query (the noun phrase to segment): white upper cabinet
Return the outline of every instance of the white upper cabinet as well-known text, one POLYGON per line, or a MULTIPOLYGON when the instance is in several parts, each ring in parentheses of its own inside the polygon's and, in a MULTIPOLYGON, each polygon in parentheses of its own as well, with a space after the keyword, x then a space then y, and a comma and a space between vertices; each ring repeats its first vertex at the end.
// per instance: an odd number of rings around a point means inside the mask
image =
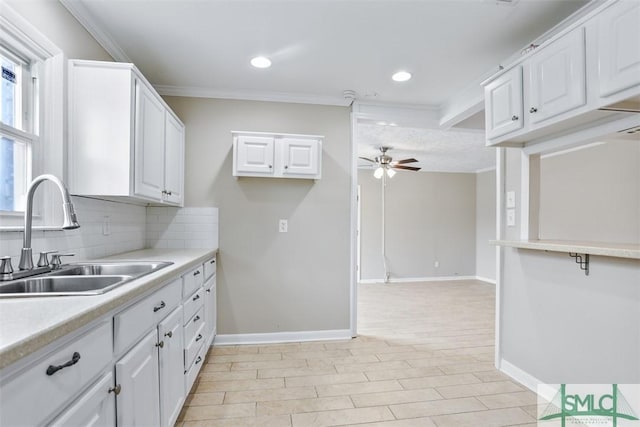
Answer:
POLYGON ((586 82, 585 59, 584 28, 579 28, 553 43, 532 56, 529 62, 529 69, 530 83, 529 87, 530 103, 528 112, 531 123, 537 123, 566 112, 583 105, 586 103, 586 82))
POLYGON ((183 205, 184 160, 184 126, 153 88, 132 64, 92 61, 70 60, 69 68, 69 187, 72 194, 113 198, 123 198, 158 204, 183 205))
POLYGON ((640 86, 640 1, 621 1, 606 9, 598 18, 598 61, 600 89, 600 96, 606 97, 635 86, 640 86))
POLYGON ((316 179, 320 179, 321 173, 322 136, 282 134, 273 134, 253 132, 233 132, 233 151, 234 155, 233 170, 233 176, 316 179))
POLYGON ((319 170, 317 140, 290 138, 283 138, 281 143, 283 160, 283 175, 306 175, 312 177, 318 176, 319 170))
POLYGON ((530 52, 523 55, 493 77, 484 82, 487 145, 520 146, 548 141, 576 130, 618 122, 626 122, 628 112, 640 112, 640 1, 613 0, 598 4, 594 2, 588 5, 589 11, 578 14, 575 20, 530 52), (522 96, 518 98, 518 77, 522 71, 522 96))
POLYGON ((236 167, 236 172, 240 174, 245 173, 273 175, 274 171, 273 167, 274 163, 274 138, 269 136, 257 136, 244 135, 238 136, 235 153, 236 153, 236 161, 234 162, 236 167))
POLYGON ((522 74, 522 66, 517 66, 493 81, 485 87, 486 112, 485 117, 487 138, 491 139, 522 128, 524 121, 523 115, 522 74))

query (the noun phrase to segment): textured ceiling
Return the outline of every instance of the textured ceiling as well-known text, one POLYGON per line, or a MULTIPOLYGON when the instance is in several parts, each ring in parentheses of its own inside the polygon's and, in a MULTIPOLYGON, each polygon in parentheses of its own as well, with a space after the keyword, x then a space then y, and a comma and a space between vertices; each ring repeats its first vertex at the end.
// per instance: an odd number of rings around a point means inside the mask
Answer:
MULTIPOLYGON (((373 158, 381 153, 378 148, 383 145, 393 147, 386 153, 396 160, 413 157, 420 161, 409 165, 421 167, 423 171, 454 172, 475 172, 495 166, 496 155, 495 148, 485 147, 484 131, 465 131, 406 128, 371 124, 359 124, 357 132, 358 150, 358 156, 373 158)), ((371 163, 359 159, 359 167, 370 167, 371 163)))

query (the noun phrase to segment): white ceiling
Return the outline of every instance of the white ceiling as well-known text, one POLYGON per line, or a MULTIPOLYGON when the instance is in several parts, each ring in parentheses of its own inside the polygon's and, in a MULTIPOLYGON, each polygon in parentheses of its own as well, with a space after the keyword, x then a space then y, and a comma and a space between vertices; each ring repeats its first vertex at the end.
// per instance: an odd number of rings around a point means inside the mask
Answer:
MULTIPOLYGON (((131 0, 61 0, 64 4, 117 60, 135 63, 143 73, 162 93, 227 98, 275 100, 348 105, 342 94, 344 90, 355 90, 358 101, 403 105, 441 106, 472 82, 494 70, 505 60, 585 4, 587 0, 513 0, 511 5, 498 4, 495 0, 131 0), (270 69, 255 69, 248 62, 256 55, 266 55, 274 62, 270 69), (392 82, 391 75, 401 69, 411 72, 414 78, 405 83, 392 82)), ((407 141, 417 149, 438 152, 447 149, 442 141, 467 141, 458 133, 447 138, 442 132, 401 129, 375 132, 365 127, 361 133, 386 145, 400 146, 401 138, 423 141, 434 138, 428 145, 407 141)), ((452 148, 451 155, 457 158, 470 152, 465 149, 452 148)), ((473 165, 465 160, 454 166, 463 169, 473 165)))

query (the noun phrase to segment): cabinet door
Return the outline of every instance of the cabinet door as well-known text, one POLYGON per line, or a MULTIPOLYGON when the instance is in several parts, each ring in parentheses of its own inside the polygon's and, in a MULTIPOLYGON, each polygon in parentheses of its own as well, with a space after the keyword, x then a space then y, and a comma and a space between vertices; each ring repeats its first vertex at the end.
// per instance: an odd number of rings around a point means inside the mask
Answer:
POLYGON ((136 80, 135 146, 134 194, 148 198, 160 201, 164 187, 164 145, 165 111, 164 107, 151 91, 140 81, 136 80))
POLYGON ((157 335, 158 330, 154 329, 143 338, 138 344, 115 364, 116 382, 121 385, 121 390, 117 398, 117 426, 157 426, 160 422, 159 397, 159 381, 157 335))
POLYGON ((165 201, 175 204, 181 205, 183 201, 184 163, 184 126, 167 111, 166 116, 165 145, 165 179, 164 183, 165 197, 165 201))
POLYGON ((640 3, 636 1, 620 1, 607 9, 598 17, 598 61, 600 76, 600 96, 607 96, 640 84, 640 3))
POLYGON ((584 105, 586 101, 585 47, 584 28, 579 28, 559 39, 544 49, 533 54, 530 60, 530 85, 529 89, 531 105, 527 109, 531 123, 537 123, 584 105))
POLYGON ((485 97, 486 131, 487 139, 492 139, 523 128, 522 66, 517 66, 496 79, 490 83, 485 88, 485 97))
POLYGON ((237 174, 248 173, 261 173, 267 175, 272 175, 274 166, 274 138, 263 136, 238 136, 236 143, 237 154, 235 158, 235 167, 237 174))
POLYGON ((205 284, 204 304, 205 310, 205 336, 206 338, 205 345, 211 345, 212 340, 216 332, 217 313, 216 304, 216 277, 214 274, 205 284))
POLYGON ((52 426, 69 427, 115 427, 116 423, 116 415, 114 387, 114 381, 112 372, 109 372, 104 375, 68 409, 51 424, 52 426))
POLYGON ((283 138, 281 142, 282 150, 282 158, 283 162, 281 171, 283 175, 303 175, 314 176, 319 174, 319 142, 315 140, 288 138, 283 138))
POLYGON ((182 305, 176 309, 164 320, 158 326, 158 336, 163 344, 159 352, 161 415, 161 425, 170 427, 174 425, 184 402, 185 396, 184 370, 183 349, 183 320, 182 305))

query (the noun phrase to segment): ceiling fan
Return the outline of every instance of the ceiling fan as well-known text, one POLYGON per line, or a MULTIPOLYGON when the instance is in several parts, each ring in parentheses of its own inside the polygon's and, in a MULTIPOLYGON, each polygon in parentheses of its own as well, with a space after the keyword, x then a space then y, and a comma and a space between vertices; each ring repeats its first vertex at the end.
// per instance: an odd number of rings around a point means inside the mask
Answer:
POLYGON ((371 159, 364 157, 359 157, 359 158, 373 163, 378 165, 374 173, 374 178, 381 179, 385 172, 385 170, 390 179, 396 173, 394 169, 414 171, 420 170, 422 168, 410 166, 402 166, 406 164, 418 162, 415 158, 411 158, 395 161, 386 153, 391 147, 382 146, 378 148, 381 150, 381 155, 377 156, 373 159, 371 159))

